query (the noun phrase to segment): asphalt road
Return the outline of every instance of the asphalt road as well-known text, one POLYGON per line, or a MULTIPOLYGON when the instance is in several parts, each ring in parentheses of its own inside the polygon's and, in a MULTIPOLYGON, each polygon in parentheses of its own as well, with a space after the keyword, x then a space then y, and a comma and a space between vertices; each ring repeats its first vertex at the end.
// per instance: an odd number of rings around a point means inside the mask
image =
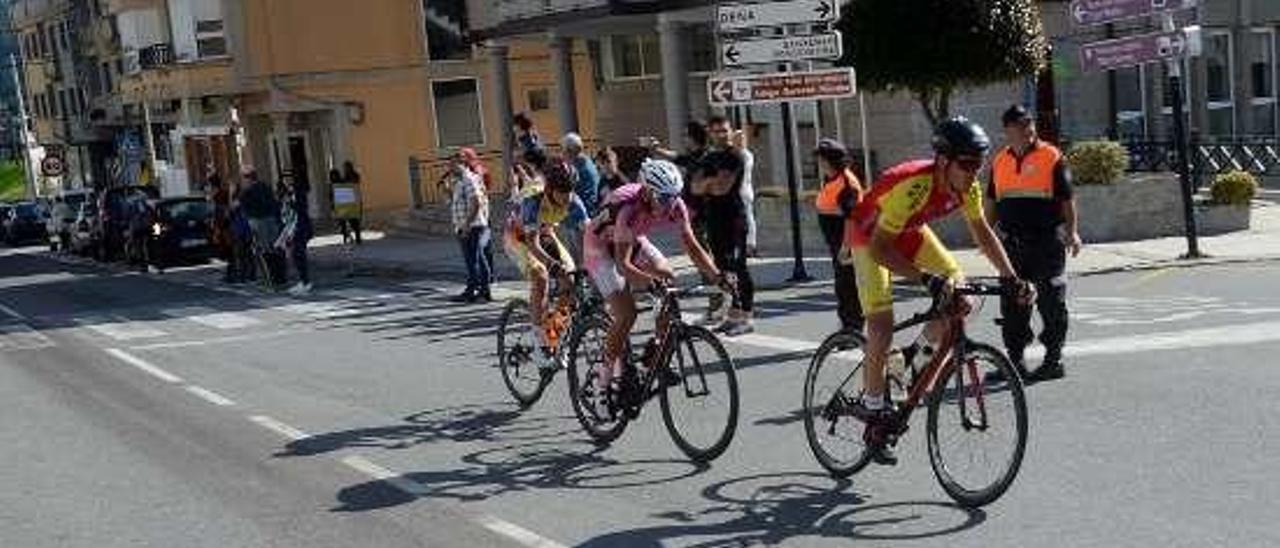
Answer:
MULTIPOLYGON (((899 450, 903 462, 894 468, 872 467, 844 482, 826 477, 807 449, 798 411, 808 352, 834 324, 831 298, 821 284, 761 293, 758 334, 728 344, 739 366, 743 406, 734 445, 709 467, 693 466, 671 444, 654 405, 611 448, 597 448, 577 429, 561 378, 535 408, 522 412, 510 402, 493 362, 493 333, 500 305, 454 305, 445 299, 457 286, 414 280, 343 282, 302 300, 219 287, 206 269, 155 276, 116 272, 21 250, 0 255, 0 480, 0 546, 547 546, 1273 546, 1280 543, 1272 497, 1280 491, 1280 475, 1271 471, 1279 445, 1280 372, 1273 357, 1280 351, 1280 263, 1232 265, 1097 276, 1073 280, 1073 323, 1066 380, 1036 385, 1030 391, 1031 432, 1027 456, 1017 481, 1003 499, 979 511, 956 508, 938 487, 928 466, 921 413, 899 450)), ((995 343, 995 301, 986 304, 970 335, 995 343)))

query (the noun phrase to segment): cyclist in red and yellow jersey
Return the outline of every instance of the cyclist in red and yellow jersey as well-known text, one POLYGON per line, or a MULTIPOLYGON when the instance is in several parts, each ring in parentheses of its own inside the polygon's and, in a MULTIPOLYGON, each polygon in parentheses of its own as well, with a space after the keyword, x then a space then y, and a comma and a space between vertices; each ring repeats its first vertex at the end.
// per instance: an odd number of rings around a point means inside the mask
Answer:
MULTIPOLYGON (((859 296, 866 319, 864 394, 852 411, 871 426, 889 418, 892 411, 886 399, 885 365, 892 341, 894 319, 891 274, 923 283, 933 295, 948 298, 962 275, 959 265, 926 224, 961 209, 974 241, 1000 274, 1004 283, 1017 286, 1024 300, 1033 291, 1027 283, 1018 279, 1003 246, 984 217, 981 186, 976 179, 991 144, 983 128, 960 116, 939 125, 933 140, 935 158, 904 163, 886 171, 856 207, 847 225, 845 244, 850 250, 856 274, 859 296)), ((882 464, 896 464, 896 457, 883 440, 870 439, 873 460, 882 464)), ((940 320, 926 327, 926 339, 936 347, 945 327, 940 320)))

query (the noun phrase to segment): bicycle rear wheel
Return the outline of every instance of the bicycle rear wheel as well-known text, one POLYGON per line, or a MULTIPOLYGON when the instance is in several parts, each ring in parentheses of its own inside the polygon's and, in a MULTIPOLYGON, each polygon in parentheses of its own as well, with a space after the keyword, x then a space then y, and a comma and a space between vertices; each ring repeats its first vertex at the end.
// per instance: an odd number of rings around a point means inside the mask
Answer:
POLYGON ((810 448, 818 462, 835 478, 846 478, 861 470, 870 462, 870 454, 863 438, 864 423, 851 416, 848 411, 851 405, 861 397, 864 390, 863 371, 865 341, 859 333, 842 331, 828 337, 814 355, 805 378, 803 406, 802 410, 806 435, 810 448))
POLYGON ((497 354, 504 383, 511 395, 522 408, 527 408, 539 400, 550 378, 544 378, 538 367, 533 363, 533 352, 538 352, 532 319, 530 315, 528 303, 522 299, 514 299, 507 304, 500 318, 497 341, 497 354))
POLYGON ((688 326, 672 330, 673 348, 664 365, 678 375, 679 382, 661 388, 660 401, 664 423, 674 442, 684 454, 695 462, 704 463, 715 459, 727 449, 735 434, 739 410, 739 390, 733 361, 717 337, 706 328, 688 326))
POLYGON ((995 348, 982 344, 966 343, 966 354, 950 361, 942 373, 929 401, 927 428, 930 462, 940 485, 959 504, 966 507, 979 507, 998 500, 1016 478, 1025 452, 1028 429, 1027 411, 1022 380, 1007 358, 995 348), (990 383, 988 373, 1000 370, 1006 380, 990 383))
MULTIPOLYGON (((582 320, 580 325, 573 329, 568 344, 568 368, 569 394, 576 417, 585 431, 597 444, 606 445, 616 440, 627 427, 626 414, 620 410, 612 416, 600 416, 590 407, 589 402, 604 395, 598 393, 601 382, 596 382, 601 371, 608 365, 604 363, 605 343, 608 334, 609 320, 601 315, 593 315, 582 320)), ((629 355, 629 349, 623 348, 623 356, 629 355)))

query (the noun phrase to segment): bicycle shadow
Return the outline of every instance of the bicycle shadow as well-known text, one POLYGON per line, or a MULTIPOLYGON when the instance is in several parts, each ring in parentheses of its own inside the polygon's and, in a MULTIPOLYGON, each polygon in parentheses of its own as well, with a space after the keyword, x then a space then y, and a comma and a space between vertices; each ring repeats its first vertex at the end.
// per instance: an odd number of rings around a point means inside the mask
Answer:
POLYGON ((565 423, 574 417, 529 417, 522 414, 515 405, 502 403, 489 404, 471 404, 424 411, 407 416, 401 424, 344 430, 314 435, 288 443, 275 457, 313 456, 351 448, 370 448, 392 450, 408 449, 418 445, 443 441, 460 442, 508 442, 561 437, 578 431, 565 423))
POLYGON ((626 546, 640 548, 665 546, 675 539, 683 539, 682 545, 703 548, 757 545, 774 545, 803 538, 857 539, 886 541, 930 538, 948 535, 970 529, 984 522, 987 515, 980 509, 966 509, 949 503, 910 501, 864 505, 866 498, 850 490, 851 481, 834 479, 822 474, 801 472, 764 474, 728 480, 710 485, 703 490, 702 496, 714 504, 695 513, 681 511, 652 514, 657 518, 668 520, 671 524, 608 533, 577 544, 579 548, 626 546), (720 519, 712 523, 696 523, 708 517, 720 519), (705 539, 691 544, 685 543, 694 539, 705 539))
POLYGON ((461 465, 453 468, 406 473, 399 477, 425 487, 425 493, 414 495, 402 492, 388 493, 385 481, 371 481, 344 488, 337 495, 340 506, 333 508, 333 512, 363 512, 406 504, 419 498, 460 502, 475 502, 510 494, 546 489, 611 490, 654 485, 684 480, 703 474, 710 469, 708 465, 676 460, 654 459, 622 461, 602 456, 608 449, 580 439, 559 438, 513 444, 469 453, 460 458, 461 465))

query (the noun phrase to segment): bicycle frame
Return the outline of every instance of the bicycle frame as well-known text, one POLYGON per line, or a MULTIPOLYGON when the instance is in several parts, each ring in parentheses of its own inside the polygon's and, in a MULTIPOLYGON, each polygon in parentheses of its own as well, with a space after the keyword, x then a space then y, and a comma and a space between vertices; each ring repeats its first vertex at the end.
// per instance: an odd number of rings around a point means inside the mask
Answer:
MULTIPOLYGON (((671 362, 677 349, 671 342, 675 339, 672 335, 684 327, 679 298, 698 291, 700 286, 686 290, 668 290, 664 292, 661 307, 655 319, 655 335, 649 340, 657 342, 656 350, 648 358, 651 362, 645 364, 646 374, 640 380, 639 386, 644 390, 644 402, 650 400, 662 390, 666 390, 670 386, 663 386, 659 381, 659 372, 671 362)), ((687 380, 682 383, 688 397, 705 396, 708 392, 704 370, 699 366, 697 370, 702 387, 700 391, 694 391, 687 380)), ((678 363, 681 380, 686 379, 686 367, 682 359, 678 363)))

